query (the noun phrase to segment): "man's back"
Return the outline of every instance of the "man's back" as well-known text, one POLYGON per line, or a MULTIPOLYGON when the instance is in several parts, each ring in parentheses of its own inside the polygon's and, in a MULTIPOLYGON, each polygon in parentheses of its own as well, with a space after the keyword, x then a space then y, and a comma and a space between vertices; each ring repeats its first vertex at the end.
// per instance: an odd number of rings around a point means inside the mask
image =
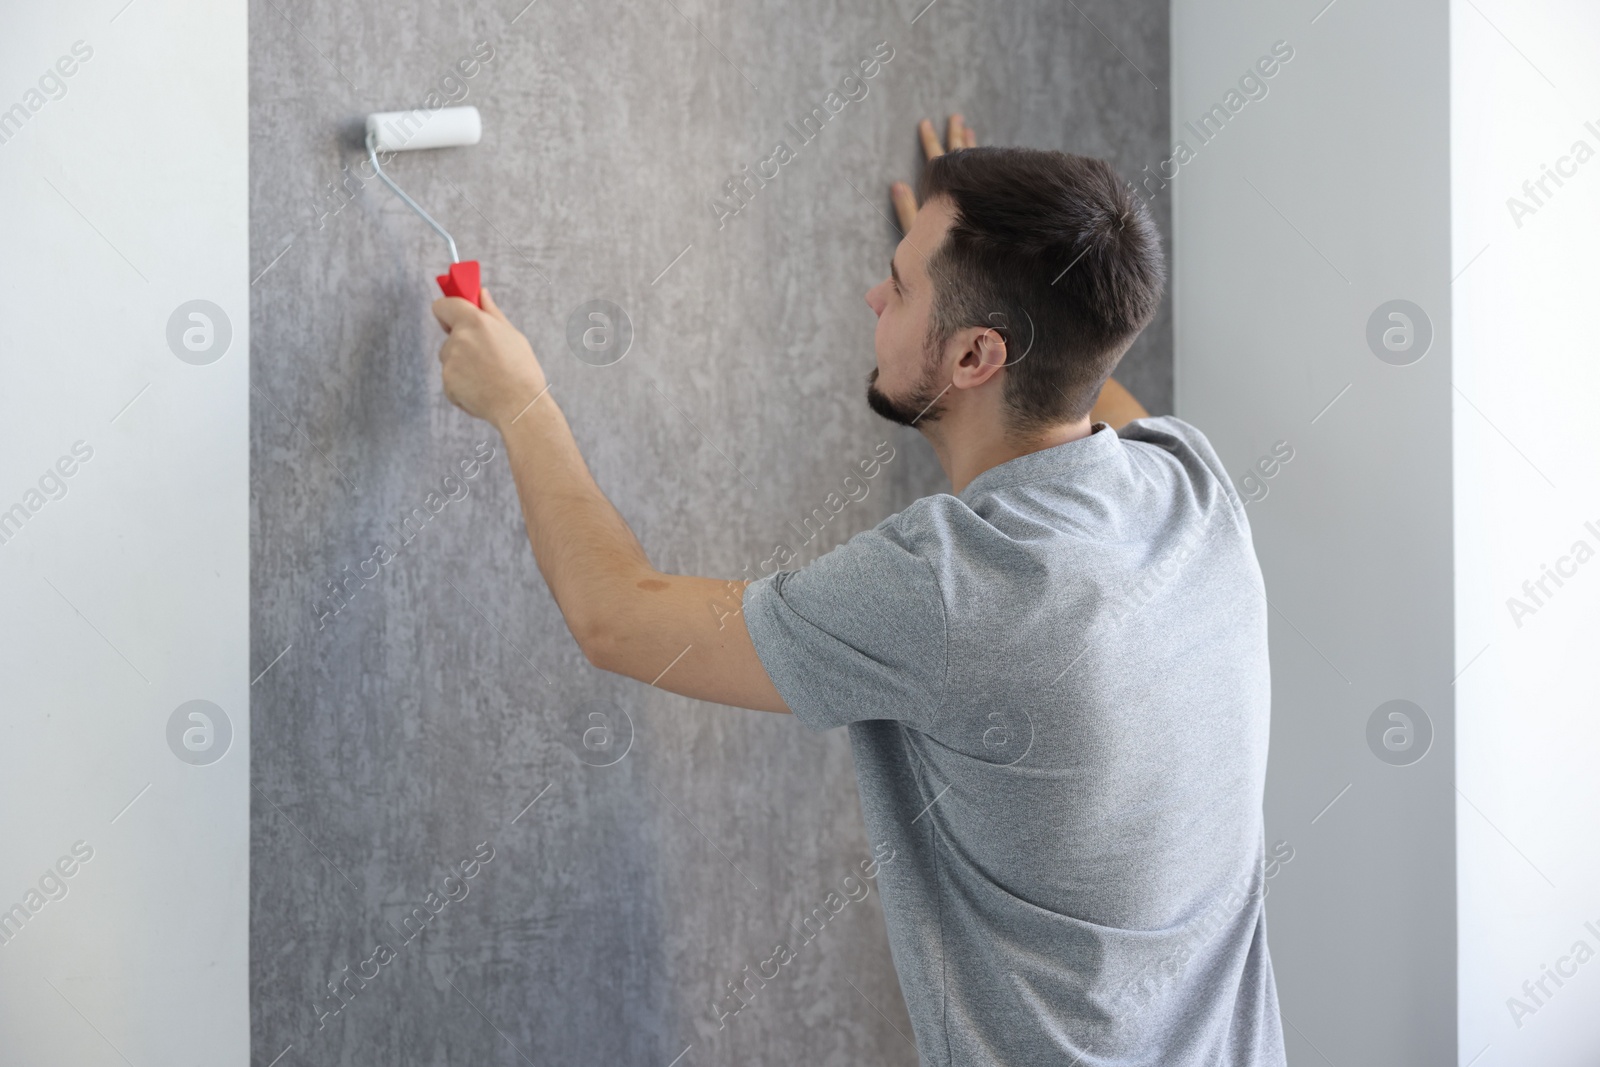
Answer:
POLYGON ((764 665, 791 710, 813 729, 849 724, 867 833, 888 861, 878 875, 895 962, 926 1064, 1282 1064, 1284 1055, 1261 906, 1264 856, 1261 809, 1270 704, 1264 595, 1242 507, 1205 437, 1177 419, 1148 419, 1014 459, 983 472, 959 494, 928 497, 803 569, 753 583, 745 593, 745 619, 764 665))

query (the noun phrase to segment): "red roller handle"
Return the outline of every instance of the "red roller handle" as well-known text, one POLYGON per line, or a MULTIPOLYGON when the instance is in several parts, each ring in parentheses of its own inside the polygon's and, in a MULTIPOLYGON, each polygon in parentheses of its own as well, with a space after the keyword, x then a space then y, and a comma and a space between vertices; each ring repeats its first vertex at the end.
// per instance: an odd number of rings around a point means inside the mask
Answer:
POLYGON ((437 281, 445 297, 459 297, 467 300, 477 306, 481 307, 480 296, 481 287, 479 261, 463 261, 451 264, 447 274, 437 276, 437 281))

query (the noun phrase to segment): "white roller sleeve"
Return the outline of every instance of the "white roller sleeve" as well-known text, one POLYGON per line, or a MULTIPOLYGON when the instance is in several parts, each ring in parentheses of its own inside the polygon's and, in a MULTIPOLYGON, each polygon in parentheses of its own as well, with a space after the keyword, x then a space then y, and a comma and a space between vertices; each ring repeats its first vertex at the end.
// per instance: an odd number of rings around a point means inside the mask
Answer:
POLYGON ((481 138, 482 126, 478 109, 472 105, 434 110, 418 109, 410 111, 369 114, 366 121, 367 132, 373 136, 376 149, 387 152, 471 145, 477 144, 481 138))

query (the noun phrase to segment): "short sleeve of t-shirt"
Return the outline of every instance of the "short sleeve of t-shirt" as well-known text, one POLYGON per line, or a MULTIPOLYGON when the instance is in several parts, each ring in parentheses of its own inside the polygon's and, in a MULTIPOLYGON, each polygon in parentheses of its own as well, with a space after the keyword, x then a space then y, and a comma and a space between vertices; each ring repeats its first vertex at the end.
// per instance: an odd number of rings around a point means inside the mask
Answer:
POLYGON ((780 571, 747 585, 743 598, 743 614, 758 656, 790 711, 805 725, 818 731, 863 720, 898 720, 923 730, 931 725, 943 695, 946 667, 945 611, 939 586, 930 563, 915 552, 896 526, 899 515, 861 533, 797 571, 780 571))

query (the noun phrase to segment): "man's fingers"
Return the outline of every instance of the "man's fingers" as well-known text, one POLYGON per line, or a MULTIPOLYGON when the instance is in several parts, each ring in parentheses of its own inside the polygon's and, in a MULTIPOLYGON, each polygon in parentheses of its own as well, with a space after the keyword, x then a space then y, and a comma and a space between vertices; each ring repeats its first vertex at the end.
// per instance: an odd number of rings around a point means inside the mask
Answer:
MULTIPOLYGON (((917 209, 914 193, 906 183, 896 182, 891 185, 891 197, 902 232, 909 231, 913 223, 917 209)), ((957 113, 949 116, 946 139, 949 151, 975 147, 977 143, 974 131, 966 125, 964 117, 957 113)), ((923 118, 918 125, 919 136, 926 158, 931 160, 942 155, 947 151, 931 121, 923 118)))
POLYGON ((902 232, 908 232, 913 224, 917 209, 914 193, 909 185, 903 182, 896 182, 891 185, 891 196, 893 204, 902 232))
POLYGON ((469 302, 459 297, 441 297, 433 303, 432 310, 436 318, 447 333, 451 332, 456 325, 469 320, 470 316, 478 314, 479 310, 469 302))
POLYGON ((482 310, 500 321, 510 323, 507 318, 494 301, 487 288, 481 288, 480 295, 482 310))

